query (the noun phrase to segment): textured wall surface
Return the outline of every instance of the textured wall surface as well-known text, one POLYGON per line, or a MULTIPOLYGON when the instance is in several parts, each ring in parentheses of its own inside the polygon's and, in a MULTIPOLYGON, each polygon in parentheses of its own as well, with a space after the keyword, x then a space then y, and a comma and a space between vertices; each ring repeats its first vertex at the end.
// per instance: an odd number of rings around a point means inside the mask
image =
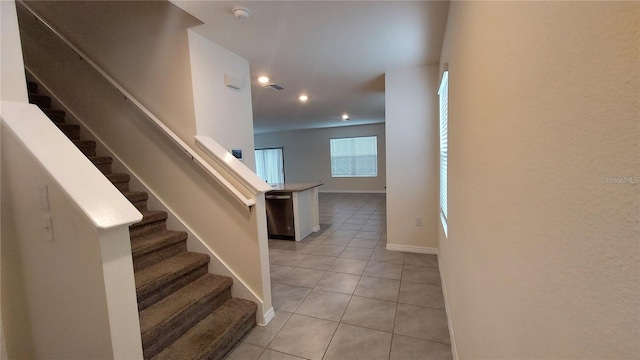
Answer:
POLYGON ((459 359, 640 359, 640 254, 639 239, 640 165, 639 70, 640 2, 452 2, 441 62, 449 64, 449 238, 440 235, 441 264, 459 359))

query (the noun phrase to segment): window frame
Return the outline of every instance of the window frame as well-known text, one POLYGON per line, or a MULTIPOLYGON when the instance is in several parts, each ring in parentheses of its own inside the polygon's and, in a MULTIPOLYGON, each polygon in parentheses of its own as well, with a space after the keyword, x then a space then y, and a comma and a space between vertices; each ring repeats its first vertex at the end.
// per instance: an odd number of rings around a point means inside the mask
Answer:
POLYGON ((449 100, 448 92, 449 88, 448 83, 449 81, 448 68, 443 71, 441 82, 438 90, 439 100, 439 145, 440 183, 440 216, 445 236, 446 238, 448 235, 448 108, 449 100))
MULTIPOLYGON (((378 178, 378 170, 379 166, 378 161, 378 135, 363 135, 361 136, 356 136, 333 138, 329 138, 330 169, 332 178, 378 178), (356 174, 338 175, 334 174, 334 158, 333 149, 332 145, 333 141, 342 140, 367 139, 372 138, 374 142, 373 148, 375 152, 374 154, 375 158, 373 165, 374 174, 361 174, 363 175, 356 174)), ((357 158, 357 156, 350 155, 350 158, 357 158)))
MULTIPOLYGON (((254 154, 256 162, 256 173, 261 179, 262 177, 258 172, 258 151, 271 150, 280 150, 280 158, 282 162, 281 164, 281 168, 282 182, 280 183, 285 183, 286 175, 285 167, 284 154, 284 147, 280 146, 278 147, 271 147, 257 148, 254 150, 254 154)), ((277 184, 277 182, 272 183, 267 181, 264 179, 262 180, 266 182, 269 184, 274 185, 272 184, 277 184)))

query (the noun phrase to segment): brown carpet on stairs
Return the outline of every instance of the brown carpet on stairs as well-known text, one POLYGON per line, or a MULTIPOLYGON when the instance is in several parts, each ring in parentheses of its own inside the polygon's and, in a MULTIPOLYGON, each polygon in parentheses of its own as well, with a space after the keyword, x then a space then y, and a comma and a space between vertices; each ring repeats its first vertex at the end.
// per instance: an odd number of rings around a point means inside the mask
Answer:
POLYGON ((146 359, 222 359, 255 324, 257 305, 249 301, 231 297, 232 278, 208 273, 209 256, 187 251, 185 232, 167 230, 167 212, 147 210, 148 193, 129 190, 130 174, 112 172, 112 157, 96 155, 96 141, 82 140, 80 126, 65 123, 65 111, 51 108, 52 102, 48 96, 38 94, 38 85, 33 82, 28 82, 29 102, 38 105, 60 129, 143 215, 143 221, 129 226, 144 357, 146 359))

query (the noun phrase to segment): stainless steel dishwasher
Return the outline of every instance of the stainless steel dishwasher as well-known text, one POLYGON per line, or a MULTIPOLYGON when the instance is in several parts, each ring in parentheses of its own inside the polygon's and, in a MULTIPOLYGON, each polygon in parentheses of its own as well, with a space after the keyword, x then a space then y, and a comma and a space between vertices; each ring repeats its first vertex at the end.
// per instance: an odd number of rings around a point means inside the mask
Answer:
POLYGON ((291 193, 286 193, 284 194, 266 194, 265 197, 268 233, 270 238, 295 240, 294 216, 293 209, 293 201, 291 193))

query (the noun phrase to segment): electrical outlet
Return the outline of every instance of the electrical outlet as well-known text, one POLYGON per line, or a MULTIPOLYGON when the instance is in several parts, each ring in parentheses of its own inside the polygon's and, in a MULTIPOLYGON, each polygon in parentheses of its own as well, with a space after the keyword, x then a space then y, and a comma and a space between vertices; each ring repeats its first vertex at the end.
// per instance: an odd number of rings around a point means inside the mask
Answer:
POLYGON ((415 226, 417 227, 421 227, 423 223, 422 217, 416 217, 415 220, 415 226))

